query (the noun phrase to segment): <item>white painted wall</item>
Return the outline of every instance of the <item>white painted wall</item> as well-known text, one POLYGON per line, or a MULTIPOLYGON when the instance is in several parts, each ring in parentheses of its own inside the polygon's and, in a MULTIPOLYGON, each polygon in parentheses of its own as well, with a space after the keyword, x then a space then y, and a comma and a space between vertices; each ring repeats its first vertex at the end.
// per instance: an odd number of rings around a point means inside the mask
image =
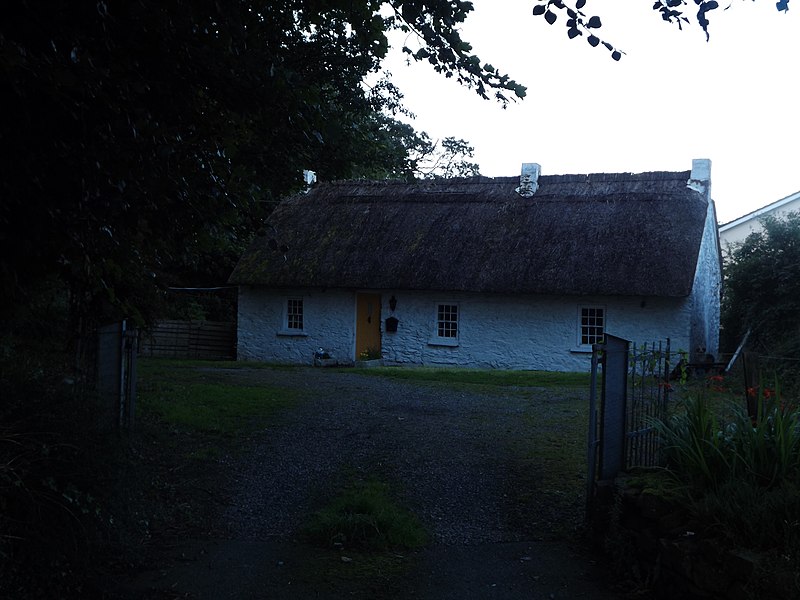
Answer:
MULTIPOLYGON (((389 290, 382 292, 382 317, 395 316, 399 321, 398 332, 382 334, 383 358, 389 363, 567 371, 589 370, 590 348, 579 348, 579 307, 585 305, 605 307, 606 332, 640 343, 671 338, 673 350, 690 350, 692 298, 576 297, 535 296, 515 297, 466 293, 444 293, 389 290), (459 304, 459 338, 456 347, 433 343, 438 303, 459 304), (387 301, 393 294, 398 301, 393 314, 387 301)), ((340 360, 353 361, 355 349, 355 291, 278 291, 255 287, 241 287, 239 297, 239 359, 286 363, 311 364, 314 350, 321 346, 340 360), (306 336, 281 336, 286 298, 303 296, 306 336)))
POLYGON ((409 292, 393 291, 398 303, 395 315, 400 321, 397 334, 384 334, 384 359, 400 363, 467 365, 492 368, 567 371, 584 371, 589 369, 590 348, 579 348, 579 308, 586 305, 604 306, 607 332, 640 343, 672 337, 672 348, 685 347, 688 343, 690 314, 687 299, 670 300, 649 298, 629 298, 529 296, 523 297, 474 294, 442 294, 431 292, 409 292), (446 347, 429 344, 434 332, 437 304, 456 302, 460 310, 460 333, 457 347, 446 347))
POLYGON ((298 290, 273 291, 251 286, 243 286, 239 288, 238 337, 238 359, 297 364, 312 364, 315 350, 321 347, 340 360, 352 360, 355 346, 355 295, 351 292, 336 290, 320 291, 298 290), (304 309, 304 335, 288 335, 284 328, 285 308, 289 297, 303 299, 304 309))
POLYGON ((720 295, 722 280, 720 256, 713 203, 709 202, 708 214, 697 263, 691 298, 692 304, 692 313, 690 359, 694 362, 702 362, 707 354, 711 354, 718 360, 720 311, 720 295))

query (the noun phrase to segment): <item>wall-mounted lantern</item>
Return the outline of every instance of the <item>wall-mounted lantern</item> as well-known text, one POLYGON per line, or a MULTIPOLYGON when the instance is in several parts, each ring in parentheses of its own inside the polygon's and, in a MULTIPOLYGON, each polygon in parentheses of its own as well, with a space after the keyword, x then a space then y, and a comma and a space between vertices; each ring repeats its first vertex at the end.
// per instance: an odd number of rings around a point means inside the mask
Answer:
POLYGON ((393 295, 392 295, 389 301, 389 307, 393 313, 396 309, 397 304, 397 300, 395 296, 393 295))

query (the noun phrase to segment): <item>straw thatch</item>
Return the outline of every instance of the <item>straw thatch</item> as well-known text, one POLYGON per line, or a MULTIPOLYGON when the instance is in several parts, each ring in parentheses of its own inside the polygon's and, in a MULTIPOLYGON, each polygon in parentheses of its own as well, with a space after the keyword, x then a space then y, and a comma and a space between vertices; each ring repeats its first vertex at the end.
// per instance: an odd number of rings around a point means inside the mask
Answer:
POLYGON ((306 194, 297 195, 281 203, 272 216, 265 234, 257 238, 240 260, 230 279, 231 283, 290 288, 404 289, 503 293, 686 296, 691 289, 707 212, 705 196, 686 187, 691 172, 541 176, 535 196, 523 199, 514 191, 520 182, 518 177, 456 179, 410 183, 357 181, 318 184, 306 194))

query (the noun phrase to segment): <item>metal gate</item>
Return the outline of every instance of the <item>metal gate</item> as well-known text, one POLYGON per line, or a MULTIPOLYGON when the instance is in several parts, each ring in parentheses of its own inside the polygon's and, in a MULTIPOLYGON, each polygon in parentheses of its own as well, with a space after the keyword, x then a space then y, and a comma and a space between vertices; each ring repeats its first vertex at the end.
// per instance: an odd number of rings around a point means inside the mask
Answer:
POLYGON ((618 474, 634 467, 659 465, 662 461, 659 439, 653 421, 665 418, 671 389, 670 380, 670 341, 650 343, 639 346, 616 336, 607 335, 603 343, 593 345, 589 415, 588 456, 588 481, 590 498, 595 480, 611 480, 618 474))
POLYGON ((133 428, 135 412, 136 388, 136 361, 138 336, 136 330, 129 327, 125 320, 98 328, 96 350, 96 385, 100 402, 98 420, 102 427, 120 430, 128 430, 133 428))
POLYGON ((653 421, 666 419, 669 398, 672 387, 670 383, 670 339, 663 342, 644 344, 640 347, 634 344, 629 362, 629 391, 630 405, 627 414, 626 437, 626 470, 635 467, 649 467, 661 465, 663 460, 658 436, 653 421))

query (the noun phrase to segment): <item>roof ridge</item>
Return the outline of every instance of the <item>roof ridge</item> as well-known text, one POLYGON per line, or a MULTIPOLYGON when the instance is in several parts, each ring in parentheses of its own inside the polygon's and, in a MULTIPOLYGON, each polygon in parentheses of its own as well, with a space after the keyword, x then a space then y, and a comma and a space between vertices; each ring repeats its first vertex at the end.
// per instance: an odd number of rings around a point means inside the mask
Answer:
MULTIPOLYGON (((410 181, 401 179, 387 179, 383 180, 369 179, 347 179, 320 182, 316 185, 346 186, 359 185, 392 186, 420 186, 433 187, 455 183, 464 184, 479 184, 517 180, 519 175, 492 176, 478 175, 477 176, 465 177, 422 179, 410 181)), ((636 173, 630 172, 603 172, 560 174, 543 174, 539 177, 552 181, 562 180, 569 181, 592 179, 602 181, 616 181, 677 180, 687 178, 691 175, 691 170, 681 171, 648 171, 636 173)))

